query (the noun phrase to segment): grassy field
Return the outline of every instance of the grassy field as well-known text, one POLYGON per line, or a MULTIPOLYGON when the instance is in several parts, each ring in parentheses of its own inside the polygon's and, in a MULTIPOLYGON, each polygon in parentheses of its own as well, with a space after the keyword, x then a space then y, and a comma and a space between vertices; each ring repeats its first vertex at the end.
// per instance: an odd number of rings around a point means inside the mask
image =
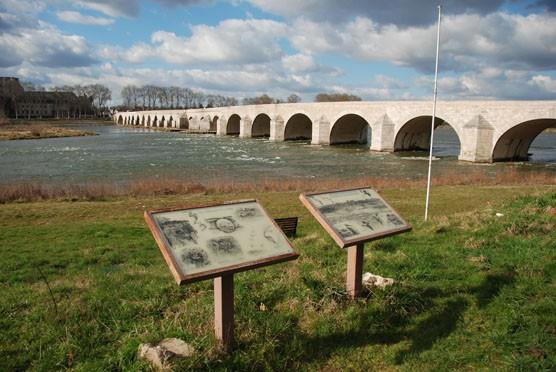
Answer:
POLYGON ((0 370, 149 370, 148 366, 135 358, 138 345, 168 337, 179 337, 196 346, 196 356, 179 362, 178 369, 245 370, 443 370, 452 369, 555 370, 556 364, 556 186, 441 186, 433 188, 431 222, 422 223, 423 189, 382 189, 381 194, 415 226, 411 233, 367 244, 364 270, 396 279, 394 287, 365 293, 365 297, 354 302, 347 299, 344 286, 346 257, 298 201, 298 192, 127 197, 109 198, 103 201, 54 201, 0 204, 0 243, 2 258, 0 277, 0 370), (168 206, 185 206, 257 196, 275 218, 295 215, 301 217, 297 238, 292 241, 301 255, 298 260, 236 275, 236 351, 228 355, 219 354, 213 336, 212 281, 177 287, 142 218, 143 210, 168 206))

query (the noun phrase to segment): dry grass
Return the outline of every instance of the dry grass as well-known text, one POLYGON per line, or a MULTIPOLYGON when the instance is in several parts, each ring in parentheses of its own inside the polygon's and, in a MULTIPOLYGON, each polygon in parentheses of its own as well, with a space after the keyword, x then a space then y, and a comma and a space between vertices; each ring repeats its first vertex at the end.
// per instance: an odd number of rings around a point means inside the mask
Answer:
MULTIPOLYGON (((27 183, 0 185, 0 203, 17 202, 26 202, 52 199, 73 200, 101 200, 108 197, 127 196, 149 196, 172 195, 245 193, 256 192, 284 192, 288 191, 305 192, 319 191, 344 188, 369 186, 379 189, 402 189, 423 187, 426 179, 398 179, 363 177, 354 179, 322 179, 318 180, 302 179, 288 179, 284 180, 266 179, 256 182, 241 182, 230 180, 216 180, 203 183, 176 178, 155 178, 131 181, 126 183, 105 183, 93 182, 82 184, 53 184, 27 183)), ((486 186, 491 185, 556 185, 556 175, 546 172, 524 174, 515 170, 500 171, 495 175, 487 175, 479 171, 466 174, 453 173, 440 176, 433 179, 434 186, 445 185, 449 186, 464 185, 486 186)))
POLYGON ((0 126, 0 140, 10 140, 33 139, 46 138, 65 137, 80 136, 95 135, 95 133, 87 131, 63 128, 52 126, 44 122, 36 122, 34 123, 4 124, 0 126))

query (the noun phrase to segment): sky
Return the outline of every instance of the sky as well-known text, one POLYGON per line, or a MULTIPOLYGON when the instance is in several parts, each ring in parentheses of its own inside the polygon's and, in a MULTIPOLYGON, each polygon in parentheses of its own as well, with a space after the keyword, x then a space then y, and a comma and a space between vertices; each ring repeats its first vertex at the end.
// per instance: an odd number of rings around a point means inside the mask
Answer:
MULTIPOLYGON (((119 104, 121 87, 132 84, 186 87, 209 94, 220 94, 240 99, 265 93, 283 99, 295 93, 305 101, 311 101, 319 92, 356 94, 367 100, 431 99, 434 73, 438 0, 142 0, 0 0, 0 76, 16 76, 22 80, 46 86, 101 83, 112 89, 113 104, 119 104)), ((439 99, 556 99, 556 0, 443 0, 439 82, 439 99)))

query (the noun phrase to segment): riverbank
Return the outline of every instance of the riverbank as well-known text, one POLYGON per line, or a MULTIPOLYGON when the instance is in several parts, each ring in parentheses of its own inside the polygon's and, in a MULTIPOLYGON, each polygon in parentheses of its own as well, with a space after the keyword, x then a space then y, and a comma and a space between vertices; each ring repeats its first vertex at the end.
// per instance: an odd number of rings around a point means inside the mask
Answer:
MULTIPOLYGON (((178 178, 158 177, 152 178, 146 178, 125 182, 98 182, 53 184, 45 183, 22 183, 0 184, 0 203, 41 201, 46 200, 87 200, 92 201, 125 196, 130 196, 191 195, 200 194, 209 195, 227 193, 264 192, 283 192, 287 191, 304 192, 311 192, 352 187, 366 187, 370 186, 379 189, 423 189, 426 184, 425 178, 412 179, 402 178, 361 177, 349 179, 330 178, 314 179, 302 179, 298 178, 282 179, 262 179, 258 181, 239 181, 221 178, 205 182, 192 181, 186 178, 178 178)), ((510 186, 533 185, 556 185, 556 175, 552 172, 536 172, 524 173, 514 169, 505 169, 493 174, 488 174, 480 170, 463 174, 454 172, 436 176, 432 180, 433 187, 440 186, 492 186, 499 185, 510 186)))
POLYGON ((75 120, 27 120, 22 119, 18 120, 11 120, 0 125, 0 140, 20 140, 37 139, 52 138, 67 137, 90 136, 96 135, 96 132, 71 128, 65 128, 64 126, 70 125, 74 126, 79 124, 90 125, 92 124, 97 125, 108 122, 103 121, 85 120, 81 121, 75 120))
POLYGON ((436 186, 431 201, 432 220, 422 223, 424 188, 381 187, 381 193, 415 228, 409 233, 367 244, 364 270, 395 279, 397 283, 389 289, 368 291, 360 301, 348 301, 344 287, 346 253, 338 248, 298 200, 298 192, 191 193, 182 195, 119 197, 98 201, 54 201, 4 204, 0 210, 0 248, 2 255, 0 310, 0 370, 47 370, 71 368, 82 370, 140 370, 148 368, 136 358, 138 344, 176 336, 192 344, 196 350, 194 357, 181 361, 177 370, 231 369, 236 370, 336 370, 403 369, 414 370, 455 369, 504 369, 549 370, 555 368, 556 342, 555 257, 556 231, 556 187, 534 184, 513 186, 436 186), (236 275, 236 350, 229 355, 219 354, 212 333, 213 322, 212 281, 177 287, 143 219, 143 210, 165 207, 198 205, 247 198, 258 198, 274 217, 300 216, 298 235, 292 242, 301 255, 298 260, 236 275))

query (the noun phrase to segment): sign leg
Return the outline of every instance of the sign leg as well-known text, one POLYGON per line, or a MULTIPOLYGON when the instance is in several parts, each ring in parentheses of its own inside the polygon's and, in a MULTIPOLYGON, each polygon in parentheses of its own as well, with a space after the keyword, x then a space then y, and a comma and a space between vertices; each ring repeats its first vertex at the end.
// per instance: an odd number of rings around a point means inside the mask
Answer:
POLYGON ((216 337, 221 343, 223 350, 227 352, 231 350, 234 342, 234 293, 233 274, 227 274, 214 279, 214 294, 215 316, 215 333, 216 337))
POLYGON ((348 255, 347 262, 347 281, 346 286, 348 294, 353 300, 360 295, 362 286, 362 275, 364 251, 364 244, 356 244, 358 245, 347 247, 347 254, 348 255))

